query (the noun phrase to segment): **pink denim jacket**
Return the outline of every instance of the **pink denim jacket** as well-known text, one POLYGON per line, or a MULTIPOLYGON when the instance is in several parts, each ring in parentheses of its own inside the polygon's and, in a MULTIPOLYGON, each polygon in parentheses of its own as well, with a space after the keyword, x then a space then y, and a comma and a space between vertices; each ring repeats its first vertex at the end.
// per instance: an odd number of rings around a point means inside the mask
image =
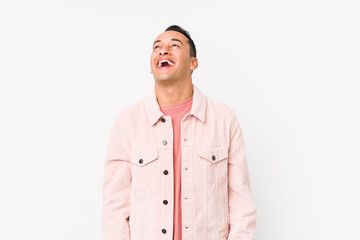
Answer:
MULTIPOLYGON (((183 240, 254 240, 256 220, 256 209, 251 194, 248 170, 242 133, 237 118, 233 111, 223 104, 206 96, 193 84, 193 103, 191 111, 182 118, 181 129, 182 168, 181 172, 182 214, 182 232, 183 240)), ((147 98, 126 108, 118 114, 111 132, 106 157, 104 169, 102 221, 104 240, 171 240, 173 228, 173 135, 171 119, 160 111, 154 90, 147 98)))

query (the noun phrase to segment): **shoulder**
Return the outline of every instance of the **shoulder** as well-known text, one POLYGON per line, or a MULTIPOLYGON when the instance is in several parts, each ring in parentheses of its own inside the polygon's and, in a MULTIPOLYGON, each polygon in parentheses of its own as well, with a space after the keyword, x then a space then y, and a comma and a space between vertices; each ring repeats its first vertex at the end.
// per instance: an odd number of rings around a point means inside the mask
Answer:
POLYGON ((236 119, 236 115, 234 111, 234 110, 224 103, 223 102, 216 99, 214 99, 211 97, 206 97, 207 101, 207 112, 209 112, 209 114, 215 114, 219 116, 223 116, 231 120, 236 119))
POLYGON ((121 109, 117 112, 116 119, 118 121, 124 122, 127 121, 132 121, 130 120, 136 117, 139 117, 139 114, 145 113, 145 98, 142 99, 132 103, 121 109))

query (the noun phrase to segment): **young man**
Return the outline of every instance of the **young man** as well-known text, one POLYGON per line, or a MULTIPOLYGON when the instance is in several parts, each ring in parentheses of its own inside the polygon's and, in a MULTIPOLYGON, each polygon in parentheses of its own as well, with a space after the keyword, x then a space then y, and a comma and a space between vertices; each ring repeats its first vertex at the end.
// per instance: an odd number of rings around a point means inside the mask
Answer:
POLYGON ((111 133, 106 156, 103 189, 103 226, 104 240, 158 240, 162 239, 185 240, 254 240, 256 209, 251 196, 249 178, 242 134, 238 121, 233 111, 221 103, 206 97, 192 82, 192 73, 198 66, 195 45, 188 32, 173 24, 155 39, 150 60, 151 70, 155 80, 155 88, 147 98, 126 108, 118 114, 111 133))

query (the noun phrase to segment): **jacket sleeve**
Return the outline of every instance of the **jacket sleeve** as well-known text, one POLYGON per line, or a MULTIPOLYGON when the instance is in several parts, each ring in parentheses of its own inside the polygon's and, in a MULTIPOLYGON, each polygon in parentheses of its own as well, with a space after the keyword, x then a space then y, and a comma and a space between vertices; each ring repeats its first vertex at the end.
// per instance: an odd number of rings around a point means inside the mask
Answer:
POLYGON ((234 113, 231 126, 229 154, 228 163, 228 180, 229 208, 230 227, 229 231, 228 240, 255 240, 256 216, 256 208, 251 195, 250 183, 245 151, 245 147, 242 133, 238 121, 234 113))
POLYGON ((131 178, 129 156, 126 144, 126 137, 122 129, 119 117, 118 115, 112 128, 106 154, 104 169, 103 185, 102 190, 103 196, 102 225, 104 240, 130 240, 129 222, 130 208, 130 200, 131 178))

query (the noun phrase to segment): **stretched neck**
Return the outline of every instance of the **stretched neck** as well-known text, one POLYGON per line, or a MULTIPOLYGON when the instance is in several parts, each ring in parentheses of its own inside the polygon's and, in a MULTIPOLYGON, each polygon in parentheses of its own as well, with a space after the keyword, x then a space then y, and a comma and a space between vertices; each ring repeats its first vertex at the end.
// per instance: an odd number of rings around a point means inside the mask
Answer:
POLYGON ((191 79, 190 81, 174 83, 172 84, 164 84, 155 82, 155 90, 158 103, 161 106, 169 106, 181 103, 192 97, 193 93, 193 87, 191 79))

